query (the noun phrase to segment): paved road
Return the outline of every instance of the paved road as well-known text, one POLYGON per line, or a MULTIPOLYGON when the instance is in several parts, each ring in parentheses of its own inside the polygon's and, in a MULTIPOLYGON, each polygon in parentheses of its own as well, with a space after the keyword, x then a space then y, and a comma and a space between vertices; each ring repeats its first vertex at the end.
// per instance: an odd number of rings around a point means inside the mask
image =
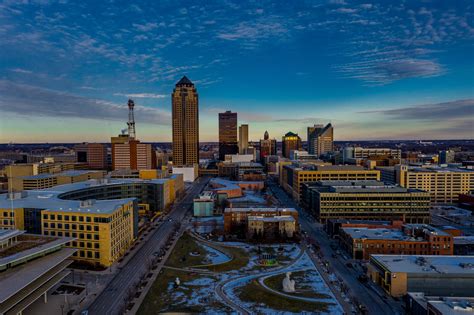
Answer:
POLYGON ((173 206, 167 219, 157 228, 146 242, 122 268, 114 277, 107 286, 91 305, 88 310, 90 315, 104 315, 102 314, 112 315, 119 314, 128 292, 139 280, 141 275, 147 272, 147 260, 152 258, 154 252, 165 246, 165 242, 173 232, 175 222, 181 222, 187 212, 191 207, 193 200, 203 189, 208 182, 209 178, 204 177, 198 179, 186 193, 185 197, 173 206))
POLYGON ((302 210, 276 183, 269 181, 269 186, 276 196, 284 206, 297 209, 300 214, 299 219, 302 229, 308 233, 312 237, 318 241, 322 253, 323 253, 325 260, 329 261, 330 266, 334 269, 337 275, 343 280, 350 290, 350 294, 354 296, 361 303, 367 307, 369 314, 402 314, 403 312, 398 304, 391 304, 383 299, 369 284, 365 285, 359 282, 356 277, 357 275, 354 270, 347 267, 340 261, 336 258, 332 257, 333 252, 328 239, 322 230, 321 224, 311 221, 308 217, 302 210))

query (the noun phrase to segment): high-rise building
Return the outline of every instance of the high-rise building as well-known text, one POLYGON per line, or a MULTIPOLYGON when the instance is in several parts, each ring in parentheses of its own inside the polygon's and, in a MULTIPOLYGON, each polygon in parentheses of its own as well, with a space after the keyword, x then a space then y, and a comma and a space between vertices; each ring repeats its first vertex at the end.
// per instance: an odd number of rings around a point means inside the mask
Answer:
POLYGON ((176 84, 172 94, 172 109, 173 159, 173 165, 178 166, 189 166, 199 163, 199 130, 198 95, 197 91, 193 83, 185 76, 176 84))
POLYGON ((290 132, 286 133, 282 138, 282 155, 287 158, 290 158, 290 152, 293 150, 298 150, 302 149, 302 146, 301 139, 298 135, 290 131, 290 132))
POLYGON ((455 159, 455 151, 451 150, 444 150, 439 152, 439 164, 445 164, 454 163, 455 159))
POLYGON ((277 153, 277 144, 276 139, 271 139, 270 140, 268 131, 265 131, 263 140, 260 140, 260 162, 263 163, 265 162, 265 157, 271 155, 276 155, 277 153))
POLYGON ((333 127, 330 123, 325 126, 321 125, 315 125, 312 127, 308 127, 307 131, 308 135, 308 150, 309 154, 313 154, 319 156, 334 150, 333 141, 333 127))
POLYGON ((219 160, 225 160, 225 155, 232 154, 237 154, 238 152, 237 127, 237 113, 232 113, 231 111, 227 111, 223 113, 219 113, 218 118, 219 116, 219 160))
POLYGON ((249 148, 248 137, 248 125, 246 124, 241 124, 243 125, 239 126, 239 154, 248 154, 247 152, 248 146, 249 148))
POLYGON ((88 163, 88 168, 92 169, 107 170, 107 149, 105 145, 100 143, 84 143, 75 146, 74 149, 76 156, 76 162, 88 163))
POLYGON ((112 169, 116 170, 120 169, 133 170, 152 169, 156 168, 156 155, 151 144, 140 143, 140 141, 125 137, 120 136, 118 137, 112 137, 112 169))

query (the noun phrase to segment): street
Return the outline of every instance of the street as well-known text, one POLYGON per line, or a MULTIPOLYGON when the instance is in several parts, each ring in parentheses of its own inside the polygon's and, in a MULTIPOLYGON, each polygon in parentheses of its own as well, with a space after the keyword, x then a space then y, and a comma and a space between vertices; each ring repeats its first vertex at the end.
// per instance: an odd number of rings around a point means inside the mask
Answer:
POLYGON ((124 305, 128 294, 139 281, 140 277, 147 272, 147 263, 152 257, 153 253, 163 247, 168 238, 174 232, 174 226, 176 222, 181 222, 185 215, 192 205, 194 199, 203 189, 208 182, 209 178, 204 177, 197 179, 186 193, 185 197, 174 205, 166 219, 158 228, 151 232, 152 234, 148 240, 142 246, 130 259, 112 279, 107 286, 95 300, 88 309, 88 313, 94 315, 111 314, 119 314, 124 305))
POLYGON ((330 240, 323 230, 321 224, 312 220, 283 190, 279 185, 269 179, 268 183, 269 187, 284 207, 289 207, 297 209, 299 213, 299 218, 302 231, 306 231, 310 237, 316 240, 319 244, 321 253, 334 271, 338 278, 342 279, 345 284, 349 289, 349 295, 353 295, 359 303, 366 307, 369 314, 403 314, 404 312, 399 304, 387 297, 384 298, 373 288, 371 283, 363 284, 357 279, 358 273, 351 268, 349 268, 335 256, 335 252, 330 246, 330 240))

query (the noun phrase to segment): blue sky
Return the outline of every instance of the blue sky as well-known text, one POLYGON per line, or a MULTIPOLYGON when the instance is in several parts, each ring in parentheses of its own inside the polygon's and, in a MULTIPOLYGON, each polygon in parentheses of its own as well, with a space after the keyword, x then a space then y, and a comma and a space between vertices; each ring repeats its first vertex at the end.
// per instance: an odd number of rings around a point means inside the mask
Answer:
POLYGON ((126 102, 130 96, 136 103, 137 137, 144 141, 169 141, 171 137, 171 95, 174 84, 185 74, 195 83, 200 95, 200 141, 217 140, 217 113, 226 110, 238 111, 239 123, 249 123, 251 139, 258 140, 267 129, 272 137, 279 138, 288 131, 298 132, 305 140, 305 128, 311 124, 333 122, 336 140, 391 139, 439 139, 474 138, 474 8, 471 1, 355 1, 343 0, 317 1, 78 1, 20 1, 4 0, 0 5, 0 142, 53 142, 106 141, 126 126, 126 102))

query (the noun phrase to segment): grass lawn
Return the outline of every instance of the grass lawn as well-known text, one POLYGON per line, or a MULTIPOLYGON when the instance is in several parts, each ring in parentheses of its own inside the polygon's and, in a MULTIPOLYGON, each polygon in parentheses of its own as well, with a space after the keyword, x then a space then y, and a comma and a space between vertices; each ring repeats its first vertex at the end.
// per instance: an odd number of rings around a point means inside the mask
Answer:
POLYGON ((277 295, 266 290, 259 284, 257 280, 253 280, 253 281, 242 287, 236 290, 240 299, 245 302, 249 302, 259 304, 263 304, 267 307, 277 311, 285 311, 298 313, 299 312, 328 312, 328 307, 332 304, 323 302, 310 302, 292 299, 277 295))
POLYGON ((234 270, 238 270, 248 265, 249 261, 249 257, 248 253, 244 250, 239 248, 233 247, 225 247, 215 246, 215 249, 217 249, 228 255, 228 256, 233 258, 229 261, 222 264, 208 266, 204 268, 214 272, 224 272, 234 270))
POLYGON ((136 314, 143 315, 154 315, 163 312, 199 313, 206 313, 206 306, 210 306, 213 310, 224 313, 229 311, 226 306, 214 300, 205 305, 186 305, 185 301, 192 296, 193 287, 184 285, 185 282, 191 281, 199 278, 203 276, 182 271, 167 269, 163 269, 163 273, 159 275, 155 282, 153 284, 136 314), (173 289, 177 292, 184 294, 185 298, 183 299, 184 303, 178 303, 167 290, 170 283, 174 281, 178 276, 182 284, 179 288, 173 289))
POLYGON ((168 266, 180 268, 185 267, 189 267, 206 263, 206 257, 207 251, 203 247, 199 246, 195 239, 185 232, 178 241, 167 261, 166 264, 168 266), (195 251, 201 254, 198 256, 193 256, 189 254, 195 251))
POLYGON ((329 295, 316 292, 314 292, 310 285, 304 281, 306 271, 299 271, 291 274, 290 278, 296 281, 296 293, 289 293, 283 292, 282 281, 286 275, 284 274, 280 274, 264 279, 264 284, 273 289, 287 294, 292 295, 311 298, 331 298, 329 295))

